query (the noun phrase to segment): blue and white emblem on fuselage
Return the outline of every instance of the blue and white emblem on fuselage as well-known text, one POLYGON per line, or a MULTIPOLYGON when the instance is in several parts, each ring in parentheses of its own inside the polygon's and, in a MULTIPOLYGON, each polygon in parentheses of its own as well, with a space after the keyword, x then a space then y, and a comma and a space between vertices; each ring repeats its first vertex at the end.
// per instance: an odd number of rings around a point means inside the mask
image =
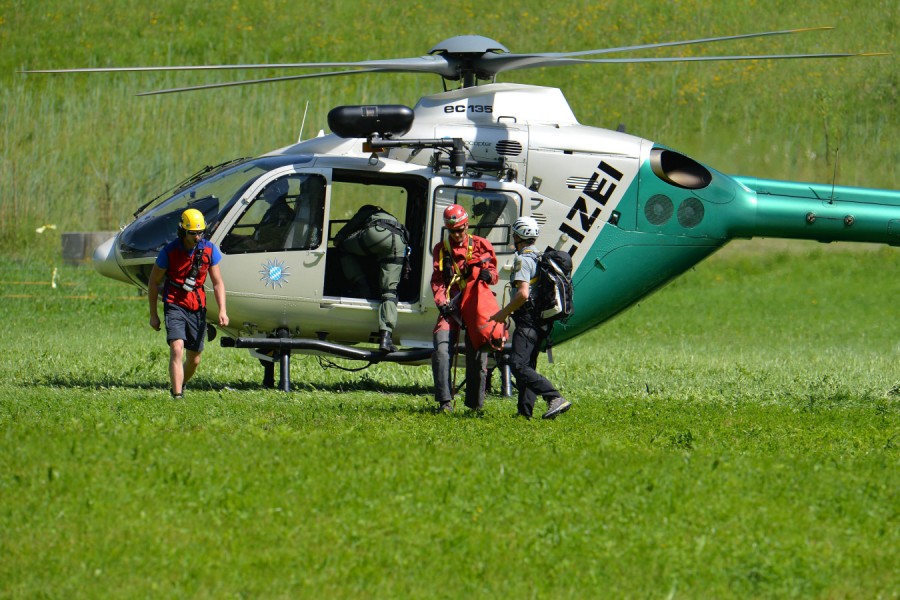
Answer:
POLYGON ((289 270, 284 261, 281 261, 277 260, 268 260, 262 266, 263 268, 258 272, 263 276, 259 279, 264 283, 264 287, 272 286, 273 290, 276 286, 281 287, 288 282, 289 270))

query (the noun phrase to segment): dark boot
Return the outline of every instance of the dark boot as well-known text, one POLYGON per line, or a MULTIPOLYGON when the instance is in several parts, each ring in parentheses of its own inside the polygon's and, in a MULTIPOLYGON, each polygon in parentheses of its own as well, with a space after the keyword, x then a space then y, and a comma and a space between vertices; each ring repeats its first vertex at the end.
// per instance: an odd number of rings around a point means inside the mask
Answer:
POLYGON ((397 347, 393 345, 392 340, 392 336, 391 331, 385 330, 380 330, 380 342, 379 349, 383 352, 393 352, 397 350, 397 347))

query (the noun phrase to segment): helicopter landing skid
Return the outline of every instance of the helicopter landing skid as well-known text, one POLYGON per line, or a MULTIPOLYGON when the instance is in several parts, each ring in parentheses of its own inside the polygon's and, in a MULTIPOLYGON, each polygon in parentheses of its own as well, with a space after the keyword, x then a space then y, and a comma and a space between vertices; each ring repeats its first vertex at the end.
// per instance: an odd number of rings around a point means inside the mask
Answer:
MULTIPOLYGON (((391 362, 412 364, 430 361, 434 348, 418 348, 385 352, 375 349, 356 348, 322 340, 302 339, 295 339, 287 337, 255 338, 240 337, 236 338, 223 337, 220 342, 222 347, 253 349, 272 353, 273 359, 279 362, 280 372, 278 390, 286 392, 290 392, 290 356, 293 350, 321 354, 325 354, 347 359, 364 361, 373 364, 383 362, 391 362)), ((499 364, 501 375, 501 392, 504 397, 511 397, 512 389, 509 366, 506 360, 507 352, 502 352, 499 364)), ((269 387, 274 387, 274 362, 265 366, 264 383, 269 387)))
MULTIPOLYGON (((279 362, 280 374, 278 389, 282 391, 290 391, 290 356, 293 350, 324 354, 352 360, 364 361, 372 364, 382 362, 413 363, 429 361, 434 348, 419 348, 408 350, 400 350, 387 353, 377 349, 356 348, 322 340, 282 338, 226 338, 221 339, 221 347, 245 348, 274 353, 272 357, 279 362)), ((274 363, 271 371, 266 370, 265 381, 274 384, 274 363)))

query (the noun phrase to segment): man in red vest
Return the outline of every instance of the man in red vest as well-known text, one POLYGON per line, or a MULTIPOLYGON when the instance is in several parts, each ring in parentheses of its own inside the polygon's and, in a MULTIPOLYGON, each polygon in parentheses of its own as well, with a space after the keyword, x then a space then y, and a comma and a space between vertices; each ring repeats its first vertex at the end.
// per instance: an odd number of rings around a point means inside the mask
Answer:
POLYGON ((203 286, 208 274, 212 282, 214 294, 219 310, 219 326, 226 327, 229 322, 226 310, 225 287, 218 264, 221 259, 221 253, 215 245, 203 239, 206 228, 204 215, 196 209, 188 209, 183 212, 178 228, 178 238, 164 247, 159 254, 151 272, 148 283, 150 326, 159 332, 160 326, 157 304, 161 285, 165 279, 162 291, 167 339, 170 349, 169 371, 171 396, 176 399, 183 398, 183 387, 193 376, 199 364, 207 329, 206 318, 206 295, 203 286))
MULTIPOLYGON (((435 301, 440 313, 433 333, 434 350, 432 361, 436 400, 439 412, 452 412, 451 369, 451 354, 456 352, 462 318, 460 310, 460 302, 467 283, 474 284, 471 277, 474 270, 478 271, 477 277, 492 286, 498 281, 497 260, 492 244, 485 238, 468 234, 468 215, 462 206, 454 204, 445 209, 443 216, 449 238, 438 243, 433 250, 433 272, 431 283, 435 301)), ((466 336, 466 382, 465 405, 474 411, 483 408, 487 370, 488 348, 474 348, 466 336)))

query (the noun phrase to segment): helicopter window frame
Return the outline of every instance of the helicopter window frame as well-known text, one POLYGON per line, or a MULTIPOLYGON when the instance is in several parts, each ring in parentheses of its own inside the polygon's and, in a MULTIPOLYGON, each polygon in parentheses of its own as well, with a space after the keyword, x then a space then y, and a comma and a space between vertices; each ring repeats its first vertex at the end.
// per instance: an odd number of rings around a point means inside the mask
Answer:
POLYGON ((444 185, 436 188, 434 192, 434 221, 442 226, 432 228, 432 247, 446 239, 447 230, 442 221, 443 210, 452 204, 461 204, 469 215, 469 233, 488 239, 491 243, 497 255, 510 255, 516 253, 512 237, 512 225, 521 214, 523 203, 522 195, 512 190, 489 188, 477 189, 473 187, 465 187, 444 185), (495 201, 504 199, 502 203, 495 201))
POLYGON ((189 183, 177 185, 170 195, 156 203, 138 216, 124 231, 120 244, 123 257, 128 259, 155 258, 163 247, 173 239, 183 211, 189 208, 197 208, 203 213, 207 226, 207 239, 212 238, 235 204, 257 180, 271 170, 287 165, 308 162, 308 157, 296 155, 285 155, 244 160, 236 164, 226 164, 221 168, 213 168, 203 176, 190 178, 189 183))
MULTIPOLYGON (((406 228, 409 236, 408 243, 409 277, 404 277, 396 289, 400 303, 414 304, 420 301, 427 212, 426 206, 429 192, 429 180, 421 175, 406 173, 377 173, 348 169, 337 168, 332 171, 329 186, 328 216, 325 296, 353 298, 360 297, 349 286, 339 259, 339 252, 334 246, 334 237, 340 229, 350 221, 361 207, 366 204, 377 205, 397 218, 406 228)), ((378 269, 373 267, 369 284, 371 290, 378 290, 377 279, 378 269)))
POLYGON ((229 230, 220 243, 220 248, 224 254, 233 255, 271 252, 304 251, 316 250, 322 246, 323 240, 326 189, 328 184, 327 178, 320 173, 300 172, 289 172, 268 182, 246 205, 230 226, 229 230))

